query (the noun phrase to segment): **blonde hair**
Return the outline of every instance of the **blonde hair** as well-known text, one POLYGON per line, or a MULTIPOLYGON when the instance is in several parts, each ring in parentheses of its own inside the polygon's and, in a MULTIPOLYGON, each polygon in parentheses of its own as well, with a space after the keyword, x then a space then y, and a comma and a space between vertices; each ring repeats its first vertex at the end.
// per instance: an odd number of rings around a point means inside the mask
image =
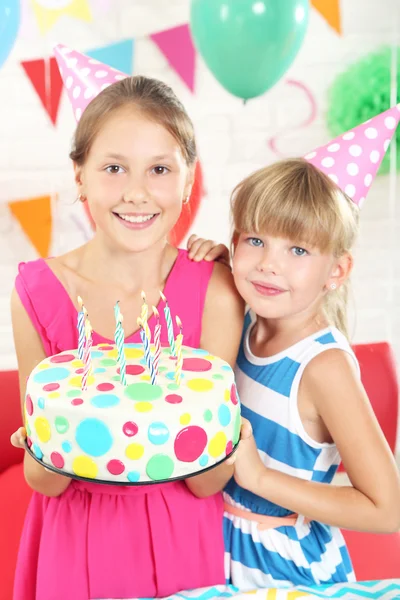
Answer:
POLYGON ((158 80, 140 76, 133 76, 124 79, 111 85, 98 94, 89 104, 82 115, 75 132, 70 158, 80 166, 84 164, 96 136, 109 117, 122 108, 131 107, 142 112, 145 117, 162 125, 179 143, 183 156, 188 166, 194 165, 197 155, 193 124, 183 106, 169 86, 158 80))
MULTIPOLYGON (((234 247, 240 233, 247 232, 262 233, 294 240, 317 247, 322 253, 331 253, 337 258, 351 251, 358 233, 358 207, 337 186, 330 178, 304 159, 287 159, 258 170, 242 181, 233 191, 231 202, 234 230, 232 241, 234 247)), ((336 290, 326 294, 323 307, 327 319, 348 337, 347 322, 347 303, 350 283, 346 281, 336 290)))

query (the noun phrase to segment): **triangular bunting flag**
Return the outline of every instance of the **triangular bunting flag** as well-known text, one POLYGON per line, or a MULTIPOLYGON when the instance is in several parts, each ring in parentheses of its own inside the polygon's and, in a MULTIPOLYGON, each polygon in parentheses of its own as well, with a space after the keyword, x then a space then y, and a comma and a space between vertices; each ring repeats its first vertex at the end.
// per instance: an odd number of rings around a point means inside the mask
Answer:
POLYGON ((41 0, 31 0, 40 31, 43 34, 50 30, 60 17, 65 15, 85 21, 90 22, 92 19, 90 8, 87 0, 63 0, 60 8, 60 0, 46 0, 46 3, 41 0))
POLYGON ((338 34, 342 33, 341 17, 340 4, 340 0, 311 0, 312 5, 338 34))
POLYGON ((21 63, 25 71, 37 93, 40 99, 42 104, 54 125, 56 124, 61 94, 63 88, 63 84, 57 64, 56 59, 52 57, 49 59, 41 59, 25 61, 21 63))
POLYGON ((18 201, 8 203, 9 208, 14 217, 17 219, 22 229, 40 256, 44 258, 49 255, 49 251, 51 239, 52 229, 51 200, 50 196, 39 197, 18 201))
POLYGON ((189 24, 179 26, 160 32, 150 35, 150 37, 157 45, 168 61, 171 66, 182 79, 192 92, 194 92, 195 59, 196 54, 190 33, 189 24))
POLYGON ((99 61, 126 74, 131 75, 133 71, 134 39, 129 39, 123 41, 111 44, 85 52, 86 55, 99 61))

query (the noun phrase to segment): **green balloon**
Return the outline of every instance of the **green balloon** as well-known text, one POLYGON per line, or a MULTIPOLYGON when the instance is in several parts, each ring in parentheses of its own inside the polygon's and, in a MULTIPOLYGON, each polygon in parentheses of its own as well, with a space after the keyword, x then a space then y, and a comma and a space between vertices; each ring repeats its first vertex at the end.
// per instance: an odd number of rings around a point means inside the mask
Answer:
POLYGON ((224 88, 234 95, 246 100, 261 95, 273 86, 289 68, 302 44, 307 27, 309 8, 309 0, 192 0, 190 15, 190 26, 195 45, 211 71, 224 88))

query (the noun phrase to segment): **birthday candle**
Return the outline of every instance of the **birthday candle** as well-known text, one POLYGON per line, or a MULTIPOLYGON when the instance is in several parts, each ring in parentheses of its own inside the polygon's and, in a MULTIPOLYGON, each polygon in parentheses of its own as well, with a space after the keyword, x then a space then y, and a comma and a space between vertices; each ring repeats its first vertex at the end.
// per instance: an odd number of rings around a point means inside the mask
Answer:
POLYGON ((153 359, 154 363, 154 369, 157 376, 158 373, 158 369, 161 353, 161 344, 160 340, 161 332, 161 325, 159 319, 159 314, 157 308, 153 306, 152 309, 154 314, 156 318, 156 324, 154 332, 154 343, 155 347, 153 359))
POLYGON ((78 321, 77 325, 78 331, 78 358, 83 361, 86 335, 85 337, 85 321, 87 314, 85 307, 84 309, 82 298, 78 295, 78 301, 80 309, 78 313, 78 321))
POLYGON ((176 356, 176 352, 175 343, 171 313, 167 300, 164 294, 160 292, 161 299, 165 302, 164 313, 166 321, 167 327, 168 338, 171 354, 172 356, 176 356))
POLYGON ((142 300, 143 302, 141 310, 141 321, 143 322, 143 326, 147 337, 148 337, 150 344, 151 338, 151 333, 148 324, 148 306, 146 300, 146 296, 144 291, 142 291, 141 294, 142 300))
POLYGON ((85 324, 85 328, 86 340, 83 360, 84 364, 84 369, 82 377, 82 382, 81 386, 82 390, 87 390, 87 381, 92 369, 91 353, 92 343, 92 328, 88 319, 85 324))
POLYGON ((175 345, 176 347, 176 356, 177 358, 175 368, 175 381, 176 385, 180 385, 181 378, 182 372, 183 360, 182 349, 183 333, 182 324, 178 316, 176 318, 176 322, 181 332, 177 336, 175 345))
POLYGON ((138 317, 137 322, 140 328, 140 334, 144 349, 145 360, 148 368, 150 372, 150 376, 152 385, 155 385, 156 381, 156 376, 154 367, 154 363, 151 355, 150 348, 150 342, 148 337, 145 332, 144 328, 144 324, 140 317, 139 319, 138 317))
POLYGON ((118 352, 118 360, 120 371, 120 379, 123 386, 126 386, 126 361, 124 347, 124 332, 122 322, 123 324, 123 318, 122 314, 118 311, 118 318, 115 333, 115 341, 118 352))

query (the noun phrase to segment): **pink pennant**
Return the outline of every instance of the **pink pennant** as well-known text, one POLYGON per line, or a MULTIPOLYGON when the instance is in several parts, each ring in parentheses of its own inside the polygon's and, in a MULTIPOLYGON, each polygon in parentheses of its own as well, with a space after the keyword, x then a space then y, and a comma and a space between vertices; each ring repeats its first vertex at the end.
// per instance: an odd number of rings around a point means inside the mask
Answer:
POLYGON ((186 24, 150 35, 150 37, 157 45, 168 61, 171 66, 182 79, 191 91, 194 92, 195 58, 196 54, 190 33, 189 26, 186 24))

